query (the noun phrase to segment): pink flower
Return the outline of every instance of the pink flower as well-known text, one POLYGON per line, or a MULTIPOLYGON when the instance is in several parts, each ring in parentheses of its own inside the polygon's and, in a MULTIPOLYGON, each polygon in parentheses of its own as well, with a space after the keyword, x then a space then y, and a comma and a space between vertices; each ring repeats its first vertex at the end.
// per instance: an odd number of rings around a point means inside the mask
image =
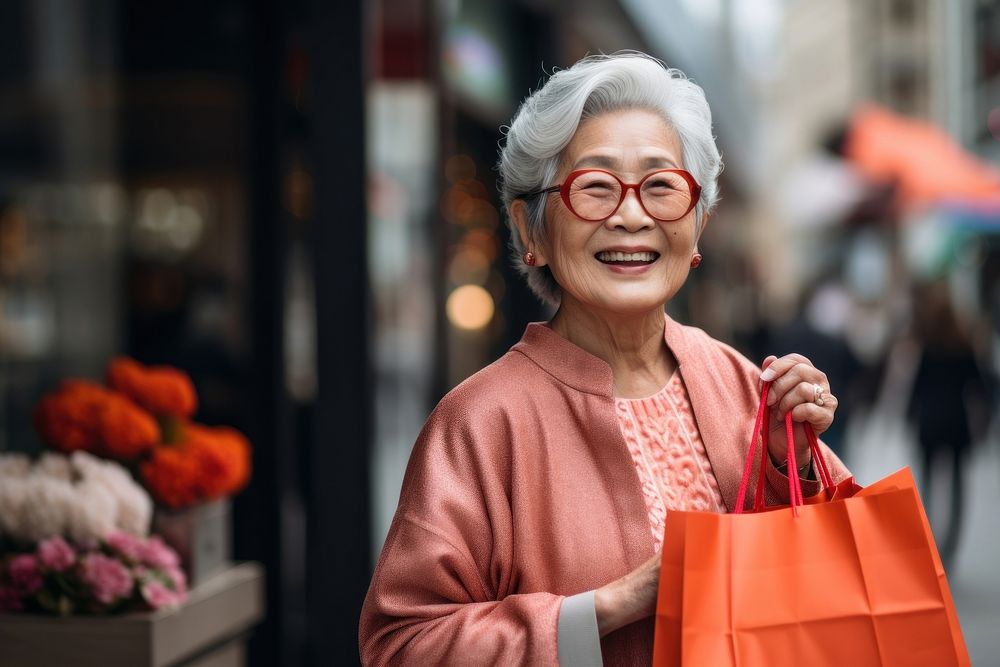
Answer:
POLYGON ((76 554, 70 545, 60 536, 56 536, 45 540, 40 543, 37 550, 38 558, 44 568, 59 572, 66 570, 76 561, 76 554))
POLYGON ((11 586, 0 586, 0 611, 20 611, 23 607, 22 595, 18 590, 11 586))
POLYGON ((152 609, 157 609, 168 607, 176 607, 183 603, 186 598, 186 594, 182 591, 175 592, 171 590, 161 582, 156 580, 153 580, 142 586, 141 591, 143 597, 152 609))
POLYGON ((9 563, 9 576, 14 587, 26 595, 33 595, 43 585, 43 576, 38 566, 38 562, 33 554, 23 554, 14 557, 9 563))
POLYGON ((164 573, 172 585, 174 591, 185 591, 187 587, 186 574, 178 567, 164 567, 164 573))
POLYGON ((142 562, 145 551, 145 546, 142 539, 134 536, 124 531, 116 530, 107 535, 105 540, 108 545, 127 559, 134 562, 142 562))
POLYGON ((147 540, 144 545, 142 559, 147 565, 158 568, 164 569, 179 566, 180 560, 176 552, 170 547, 158 536, 154 535, 147 540))
POLYGON ((99 553, 92 553, 85 556, 81 561, 81 579, 90 586, 94 598, 103 604, 108 605, 119 599, 130 595, 133 589, 133 581, 132 576, 128 569, 118 560, 99 553))

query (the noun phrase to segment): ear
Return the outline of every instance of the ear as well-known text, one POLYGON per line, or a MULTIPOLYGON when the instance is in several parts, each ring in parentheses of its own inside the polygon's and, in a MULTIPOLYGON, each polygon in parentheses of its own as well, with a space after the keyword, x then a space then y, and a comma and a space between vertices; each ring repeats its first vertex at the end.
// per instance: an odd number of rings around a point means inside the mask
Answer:
POLYGON ((695 240, 695 246, 694 248, 697 252, 698 243, 708 224, 709 218, 708 212, 702 213, 701 223, 698 234, 697 238, 695 240))
POLYGON ((529 224, 528 226, 529 214, 527 205, 522 199, 515 199, 510 206, 510 214, 516 230, 520 237, 523 246, 526 252, 531 251, 535 256, 536 260, 535 267, 545 266, 548 263, 545 251, 542 245, 534 241, 529 233, 529 224))

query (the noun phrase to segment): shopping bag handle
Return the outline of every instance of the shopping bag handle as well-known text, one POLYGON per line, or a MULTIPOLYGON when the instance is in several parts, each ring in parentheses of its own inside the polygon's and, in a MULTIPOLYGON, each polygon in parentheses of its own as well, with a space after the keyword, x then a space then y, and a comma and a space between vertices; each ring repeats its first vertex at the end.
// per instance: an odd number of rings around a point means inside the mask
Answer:
MULTIPOLYGON (((769 433, 769 409, 766 403, 772 382, 763 382, 760 400, 737 498, 735 513, 743 513, 757 446, 761 446, 760 465, 756 486, 753 512, 764 510, 764 487, 767 458, 767 447, 762 443, 761 433, 769 433)), ((816 435, 810 424, 804 423, 804 430, 821 481, 826 489, 832 489, 834 485, 816 435)), ((788 470, 797 470, 794 442, 794 426, 790 412, 785 415, 786 439, 788 450, 788 470)), ((797 474, 793 473, 789 476, 789 497, 793 512, 797 514, 796 506, 803 504, 801 485, 797 474)))

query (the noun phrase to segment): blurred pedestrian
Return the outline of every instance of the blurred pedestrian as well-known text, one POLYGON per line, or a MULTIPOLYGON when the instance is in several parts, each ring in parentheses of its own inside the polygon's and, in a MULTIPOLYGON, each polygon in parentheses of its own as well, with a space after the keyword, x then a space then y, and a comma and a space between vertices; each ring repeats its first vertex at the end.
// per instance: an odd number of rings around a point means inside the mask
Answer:
POLYGON ((830 385, 838 388, 839 401, 837 419, 823 435, 823 441, 839 456, 844 457, 844 439, 855 395, 859 393, 858 381, 862 378, 863 368, 861 362, 845 339, 844 333, 851 320, 851 298, 836 280, 823 280, 807 289, 803 295, 802 306, 798 315, 785 325, 777 328, 770 335, 769 350, 780 355, 795 352, 807 357, 815 366, 825 369, 830 385))
POLYGON ((952 564, 957 551, 965 507, 965 471, 974 435, 970 402, 987 400, 986 384, 980 370, 970 337, 963 327, 950 298, 946 282, 917 285, 914 300, 914 333, 920 348, 907 414, 915 427, 921 458, 923 500, 931 517, 935 517, 933 492, 944 475, 950 477, 947 501, 947 523, 939 544, 941 557, 946 566, 952 564))

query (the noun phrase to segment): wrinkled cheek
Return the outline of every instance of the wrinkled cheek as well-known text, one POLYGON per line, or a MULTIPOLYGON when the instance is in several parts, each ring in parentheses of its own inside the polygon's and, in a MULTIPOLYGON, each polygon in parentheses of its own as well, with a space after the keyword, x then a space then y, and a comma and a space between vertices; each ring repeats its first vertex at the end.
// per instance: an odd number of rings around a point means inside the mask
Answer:
POLYGON ((562 259, 553 268, 553 274, 561 289, 578 298, 585 298, 588 294, 592 295, 596 276, 588 275, 587 271, 578 265, 562 259))
POLYGON ((678 261, 668 267, 665 282, 665 289, 669 292, 665 295, 667 300, 673 297, 683 286, 689 274, 689 265, 682 264, 678 261))
POLYGON ((669 282, 674 283, 684 280, 689 270, 690 259, 685 260, 681 258, 672 258, 666 269, 666 275, 669 282))

